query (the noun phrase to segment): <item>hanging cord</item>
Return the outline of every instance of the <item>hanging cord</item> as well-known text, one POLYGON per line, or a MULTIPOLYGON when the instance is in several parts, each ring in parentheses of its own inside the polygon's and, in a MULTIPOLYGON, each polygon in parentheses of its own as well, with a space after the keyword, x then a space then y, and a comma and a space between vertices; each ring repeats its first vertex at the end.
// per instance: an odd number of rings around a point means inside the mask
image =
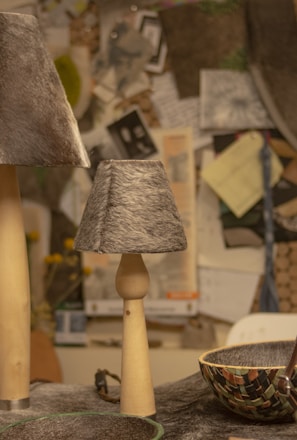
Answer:
POLYGON ((102 400, 112 403, 119 403, 121 398, 117 397, 113 397, 108 394, 108 389, 106 376, 108 376, 114 379, 118 382, 121 383, 120 377, 115 374, 110 373, 108 370, 104 369, 105 370, 98 369, 95 375, 95 385, 97 389, 98 394, 102 400))
POLYGON ((260 311, 265 312, 278 312, 279 308, 277 290, 275 285, 274 274, 273 254, 274 236, 273 211, 273 207, 272 192, 270 184, 271 176, 271 152, 267 140, 267 135, 265 132, 264 137, 264 143, 262 148, 260 151, 260 157, 262 165, 263 173, 264 199, 264 210, 265 242, 265 271, 263 284, 260 295, 260 311))

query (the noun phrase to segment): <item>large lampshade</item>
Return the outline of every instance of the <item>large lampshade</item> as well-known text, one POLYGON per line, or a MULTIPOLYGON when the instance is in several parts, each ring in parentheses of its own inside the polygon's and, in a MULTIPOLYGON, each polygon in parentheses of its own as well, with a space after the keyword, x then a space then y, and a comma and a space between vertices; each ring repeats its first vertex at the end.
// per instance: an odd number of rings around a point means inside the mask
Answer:
POLYGON ((12 13, 0 13, 0 163, 5 164, 39 166, 56 166, 63 165, 90 167, 87 154, 81 140, 76 120, 73 114, 61 82, 50 55, 46 49, 37 19, 31 15, 12 13))

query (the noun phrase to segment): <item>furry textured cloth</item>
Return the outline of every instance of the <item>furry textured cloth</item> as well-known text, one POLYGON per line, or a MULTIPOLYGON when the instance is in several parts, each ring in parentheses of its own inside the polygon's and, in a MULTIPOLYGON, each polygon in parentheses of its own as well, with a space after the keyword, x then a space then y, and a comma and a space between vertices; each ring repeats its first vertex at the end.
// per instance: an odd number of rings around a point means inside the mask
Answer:
POLYGON ((64 165, 89 167, 89 160, 85 149, 81 141, 78 127, 60 80, 51 58, 44 45, 43 38, 36 18, 32 15, 5 13, 0 13, 0 143, 0 163, 4 164, 40 166, 57 166, 64 165))
MULTIPOLYGON (((254 423, 230 412, 221 405, 212 394, 208 386, 203 380, 201 374, 197 373, 180 381, 156 387, 155 391, 157 414, 157 421, 163 425, 165 431, 164 440, 227 440, 231 437, 260 440, 291 440, 296 439, 297 428, 295 423, 254 423)), ((0 411, 0 428, 18 420, 52 413, 56 413, 92 411, 119 412, 119 405, 106 402, 99 398, 94 386, 50 384, 32 384, 31 397, 31 406, 28 410, 7 412, 0 411)), ((36 437, 31 433, 27 433, 27 437, 21 436, 8 436, 9 430, 0 435, 1 440, 15 439, 22 440, 36 440, 53 438, 57 440, 63 439, 100 439, 100 423, 96 426, 88 421, 85 416, 81 418, 76 424, 76 436, 69 435, 67 423, 60 425, 60 433, 55 432, 46 422, 43 434, 36 437), (88 432, 93 432, 94 436, 85 436, 86 426, 90 427, 88 432)), ((110 387, 109 393, 114 396, 119 396, 119 387, 110 387)), ((124 432, 119 431, 115 438, 126 439, 124 432)), ((139 432, 138 440, 143 439, 139 432)))
POLYGON ((191 2, 180 2, 179 7, 161 8, 159 15, 167 44, 170 64, 173 73, 180 98, 200 95, 200 69, 213 69, 233 67, 241 68, 241 55, 245 42, 245 26, 243 1, 199 1, 191 2))
POLYGON ((186 239, 181 221, 165 171, 163 164, 158 160, 105 160, 100 163, 95 178, 93 185, 74 244, 75 249, 85 251, 92 251, 100 253, 158 253, 184 250, 186 246, 186 239))
POLYGON ((297 93, 297 24, 293 0, 246 0, 247 43, 249 64, 252 75, 260 95, 276 126, 290 144, 297 149, 297 115, 296 111, 297 93))

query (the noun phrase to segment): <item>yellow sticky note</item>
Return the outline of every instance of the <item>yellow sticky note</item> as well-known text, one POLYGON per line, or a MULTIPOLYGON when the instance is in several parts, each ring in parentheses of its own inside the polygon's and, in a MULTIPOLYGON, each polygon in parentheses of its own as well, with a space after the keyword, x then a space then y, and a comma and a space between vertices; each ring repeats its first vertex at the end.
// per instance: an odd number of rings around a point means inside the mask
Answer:
MULTIPOLYGON (((262 165, 260 157, 260 153, 264 141, 262 136, 258 131, 253 131, 245 134, 235 141, 208 166, 201 173, 202 177, 215 192, 228 206, 239 219, 263 197, 263 178, 262 165)), ((271 186, 275 185, 279 180, 283 170, 283 167, 277 155, 271 149, 271 186)))

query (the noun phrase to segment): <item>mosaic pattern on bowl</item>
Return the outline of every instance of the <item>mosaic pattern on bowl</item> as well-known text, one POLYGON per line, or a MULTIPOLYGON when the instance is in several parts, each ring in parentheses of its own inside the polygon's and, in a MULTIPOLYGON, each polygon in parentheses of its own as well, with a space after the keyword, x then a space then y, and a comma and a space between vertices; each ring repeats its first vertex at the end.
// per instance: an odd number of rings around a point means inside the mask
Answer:
POLYGON ((268 343, 248 344, 226 347, 222 349, 212 350, 204 354, 199 358, 199 362, 202 375, 222 404, 235 413, 250 419, 261 421, 285 421, 294 419, 297 406, 297 366, 290 380, 292 389, 289 395, 285 395, 278 390, 278 383, 285 370, 286 361, 291 350, 294 346, 294 341, 278 341, 268 343), (274 362, 280 358, 283 350, 283 367, 274 362), (249 365, 243 365, 247 360, 250 354, 249 365), (235 357, 236 363, 230 361, 235 357), (239 362, 242 354, 243 362, 239 362), (272 358, 275 352, 275 359, 272 358), (226 360, 226 364, 221 362, 226 360), (257 348, 259 353, 257 357, 257 348))

